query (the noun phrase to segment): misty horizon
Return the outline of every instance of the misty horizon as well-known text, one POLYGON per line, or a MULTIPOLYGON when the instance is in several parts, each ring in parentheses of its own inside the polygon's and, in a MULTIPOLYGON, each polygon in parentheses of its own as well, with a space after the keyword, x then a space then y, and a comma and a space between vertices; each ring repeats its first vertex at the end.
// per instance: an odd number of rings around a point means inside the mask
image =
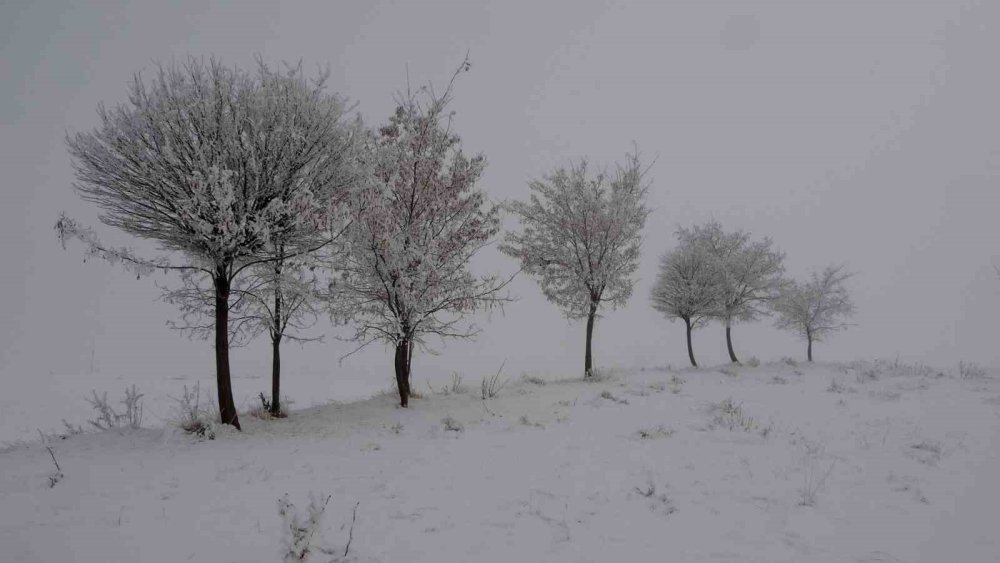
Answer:
MULTIPOLYGON (((799 279, 830 263, 846 263, 858 312, 850 329, 817 346, 817 361, 884 357, 948 367, 962 360, 999 364, 991 327, 1000 299, 995 242, 1000 229, 990 216, 999 202, 995 98, 1000 81, 981 69, 998 42, 988 25, 996 8, 984 3, 915 4, 901 20, 892 4, 791 7, 783 4, 651 7, 584 3, 555 17, 521 18, 513 5, 466 4, 440 19, 433 10, 372 5, 319 12, 208 8, 84 10, 63 5, 8 6, 3 21, 3 160, 7 186, 3 210, 4 267, 2 372, 7 380, 50 374, 83 376, 92 371, 134 377, 211 376, 211 342, 189 340, 165 326, 177 311, 159 300, 155 285, 59 247, 51 225, 62 210, 77 217, 111 241, 150 251, 153 247, 97 223, 95 209, 77 197, 63 136, 95 126, 97 105, 120 103, 133 72, 149 72, 154 62, 213 56, 228 65, 249 66, 257 53, 269 62, 302 61, 306 68, 330 67, 329 89, 349 97, 369 127, 386 122, 395 93, 410 85, 442 85, 468 50, 473 67, 455 83, 454 126, 468 154, 483 153, 489 162, 480 185, 494 201, 526 198, 528 182, 584 157, 599 166, 614 166, 635 143, 650 166, 650 215, 635 294, 624 308, 604 311, 595 331, 595 362, 604 367, 685 364, 683 323, 670 323, 648 305, 659 256, 675 246, 674 231, 711 220, 770 239, 785 253, 788 274, 799 279)), ((482 332, 476 340, 433 343, 440 356, 420 353, 414 357, 414 378, 491 372, 504 361, 509 372, 575 373, 582 368, 583 322, 569 322, 542 297, 535 282, 522 274, 510 287, 517 300, 500 313, 476 318, 482 332)), ((327 341, 288 349, 287 384, 294 389, 296 373, 328 374, 332 388, 341 379, 391 381, 391 352, 376 344, 338 364, 351 347, 328 336, 327 341)), ((733 328, 738 355, 766 359, 803 356, 804 344, 766 319, 733 328)), ((726 360, 723 327, 715 323, 697 332, 695 346, 706 365, 726 360)), ((268 345, 255 342, 233 352, 234 374, 267 373, 268 345)), ((513 273, 517 263, 488 247, 473 262, 477 272, 513 273)), ((177 284, 170 276, 153 276, 157 284, 177 284)))

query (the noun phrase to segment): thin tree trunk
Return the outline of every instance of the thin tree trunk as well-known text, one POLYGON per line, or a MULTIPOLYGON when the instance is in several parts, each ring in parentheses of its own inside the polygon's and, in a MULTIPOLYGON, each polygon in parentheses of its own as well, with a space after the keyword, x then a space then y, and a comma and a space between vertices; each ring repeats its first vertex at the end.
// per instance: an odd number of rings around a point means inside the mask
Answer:
POLYGON ((811 335, 807 335, 808 344, 807 349, 807 356, 808 362, 813 362, 813 356, 812 352, 813 340, 811 335))
POLYGON ((405 337, 398 342, 396 346, 394 362, 397 387, 400 398, 400 404, 403 408, 408 407, 408 400, 410 392, 409 379, 409 366, 410 344, 409 337, 405 337))
POLYGON ((591 377, 593 374, 592 347, 592 339, 597 307, 596 303, 592 302, 588 316, 586 331, 585 364, 585 377, 591 377))
POLYGON ((689 357, 692 367, 698 367, 695 358, 693 350, 692 341, 692 324, 690 319, 685 319, 686 327, 687 346, 689 357))
POLYGON ((228 328, 230 284, 225 270, 220 268, 214 278, 216 323, 215 330, 215 347, 218 399, 221 423, 230 424, 240 430, 240 426, 232 392, 231 377, 229 358, 229 332, 228 328))
POLYGON ((734 350, 732 343, 731 332, 731 325, 728 321, 726 324, 726 336, 728 351, 730 358, 733 363, 740 363, 736 356, 734 350))
MULTIPOLYGON (((282 305, 281 278, 282 260, 277 260, 274 266, 274 307, 272 319, 274 325, 271 330, 272 340, 272 398, 270 412, 273 416, 281 416, 280 401, 280 345, 282 337, 282 305)), ((284 246, 279 246, 279 252, 283 254, 284 246)))

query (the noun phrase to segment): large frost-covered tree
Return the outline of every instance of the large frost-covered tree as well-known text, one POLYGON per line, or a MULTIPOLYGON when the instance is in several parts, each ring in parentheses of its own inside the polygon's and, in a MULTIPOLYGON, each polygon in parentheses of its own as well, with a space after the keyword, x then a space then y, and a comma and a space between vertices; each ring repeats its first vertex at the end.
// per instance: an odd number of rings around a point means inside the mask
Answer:
POLYGON ((625 304, 632 294, 634 283, 632 275, 638 268, 642 238, 641 232, 650 211, 645 204, 648 187, 638 154, 630 154, 624 165, 617 165, 614 173, 592 172, 586 161, 558 170, 544 178, 530 183, 531 196, 529 202, 509 202, 508 209, 519 217, 522 231, 508 233, 500 250, 519 260, 523 269, 537 279, 546 298, 562 309, 569 319, 587 318, 584 369, 585 377, 593 374, 592 338, 595 321, 602 303, 617 307, 625 304))
POLYGON ((692 366, 697 367, 692 342, 692 330, 706 324, 719 308, 719 301, 722 295, 722 272, 717 261, 704 245, 697 244, 678 235, 680 242, 678 246, 661 257, 660 268, 651 293, 652 308, 662 313, 669 319, 680 319, 685 322, 688 354, 692 366))
POLYGON ((102 209, 101 221, 134 236, 155 241, 168 255, 147 259, 126 248, 115 248, 102 244, 93 231, 62 215, 56 225, 61 239, 79 238, 89 253, 124 265, 139 275, 162 269, 202 274, 211 283, 218 399, 221 422, 240 428, 232 393, 229 360, 229 318, 233 284, 247 269, 275 261, 274 244, 284 240, 290 255, 304 253, 324 244, 316 234, 328 231, 333 203, 344 188, 344 168, 350 166, 351 127, 346 121, 345 100, 325 90, 325 76, 312 80, 298 66, 278 71, 259 60, 255 73, 225 66, 214 59, 207 63, 192 58, 181 64, 162 66, 149 83, 137 74, 130 85, 128 102, 111 109, 99 107, 100 125, 93 131, 71 135, 67 141, 76 169, 76 189, 82 197, 102 209))
POLYGON ((487 163, 483 155, 466 156, 460 147, 460 139, 451 129, 451 116, 446 110, 456 77, 470 65, 465 60, 441 96, 429 88, 399 96, 397 108, 387 124, 371 134, 367 152, 368 177, 351 198, 352 221, 341 238, 343 253, 337 256, 330 291, 335 316, 354 318, 356 331, 353 338, 361 347, 378 340, 394 346, 394 368, 401 406, 407 407, 410 394, 410 367, 414 345, 426 345, 427 337, 466 338, 474 336, 479 329, 463 320, 470 313, 502 304, 508 298, 501 293, 507 281, 494 276, 476 276, 469 270, 471 258, 497 235, 500 228, 499 208, 488 203, 485 193, 475 188, 487 163))
POLYGON ((806 283, 791 282, 784 288, 772 305, 777 314, 776 327, 793 331, 807 341, 807 360, 813 362, 813 343, 820 341, 831 333, 847 328, 846 319, 854 314, 855 308, 845 283, 852 275, 841 265, 831 265, 818 272, 814 272, 806 283))
POLYGON ((722 322, 725 328, 728 353, 732 362, 738 362, 732 343, 732 327, 734 323, 752 321, 770 312, 767 306, 784 286, 784 254, 775 249, 771 239, 751 240, 750 235, 742 230, 726 232, 719 223, 714 221, 706 224, 678 230, 678 236, 682 244, 691 244, 703 247, 714 256, 718 267, 721 293, 716 310, 712 316, 722 322))

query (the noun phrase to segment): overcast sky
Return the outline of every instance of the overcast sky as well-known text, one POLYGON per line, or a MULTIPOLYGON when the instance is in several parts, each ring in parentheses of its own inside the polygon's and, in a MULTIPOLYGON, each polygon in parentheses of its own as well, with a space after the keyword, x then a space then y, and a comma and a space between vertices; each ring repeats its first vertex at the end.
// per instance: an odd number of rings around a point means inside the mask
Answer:
MULTIPOLYGON (((231 64, 249 66, 256 53, 273 62, 303 60, 307 67, 330 65, 331 88, 353 99, 368 124, 383 122, 405 81, 443 83, 469 50, 473 68, 456 83, 455 127, 467 152, 483 152, 490 161, 481 185, 494 200, 526 197, 528 181, 583 156, 603 165, 621 159, 635 141, 652 165, 651 216, 646 229, 640 278, 630 304, 599 319, 594 339, 597 365, 684 365, 686 358, 683 325, 668 322, 650 309, 648 297, 660 254, 672 246, 675 229, 712 219, 774 240, 787 254, 788 272, 798 278, 833 261, 855 270, 856 326, 815 348, 818 360, 888 357, 948 366, 962 359, 1000 365, 996 315, 1000 310, 1000 284, 992 268, 1000 262, 1000 77, 995 69, 1000 46, 1000 3, 989 0, 799 0, 650 2, 283 2, 78 2, 13 0, 0 6, 0 290, 0 378, 17 381, 45 374, 111 373, 157 377, 214 373, 210 343, 190 341, 165 327, 175 310, 156 300, 167 277, 138 280, 101 262, 83 262, 80 246, 59 247, 51 225, 64 210, 119 244, 134 241, 97 223, 95 210, 76 197, 64 135, 96 126, 96 105, 122 101, 129 78, 159 60, 214 55, 231 64)), ((520 300, 481 324, 479 339, 436 346, 443 355, 414 357, 414 378, 456 370, 477 378, 507 360, 507 372, 579 373, 582 369, 584 324, 567 322, 527 276, 512 285, 520 300)), ((379 345, 336 365, 350 345, 331 342, 288 347, 284 363, 290 386, 297 372, 329 373, 335 378, 392 378, 390 353, 379 345)), ((804 355, 804 344, 765 321, 734 328, 737 355, 768 359, 804 355)), ((723 330, 717 324, 695 333, 696 352, 704 364, 726 360, 723 330)), ((263 341, 234 352, 234 373, 268 373, 268 345, 263 341)), ((480 271, 513 272, 514 262, 488 247, 475 265, 480 271)))

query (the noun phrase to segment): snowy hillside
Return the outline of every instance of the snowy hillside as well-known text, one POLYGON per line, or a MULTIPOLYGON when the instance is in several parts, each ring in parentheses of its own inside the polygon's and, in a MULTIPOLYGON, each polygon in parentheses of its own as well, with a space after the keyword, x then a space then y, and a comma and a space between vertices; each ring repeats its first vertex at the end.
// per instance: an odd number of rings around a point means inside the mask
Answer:
POLYGON ((0 454, 0 542, 3 561, 282 561, 292 540, 288 518, 307 515, 310 498, 329 501, 310 540, 309 561, 611 561, 982 562, 1000 560, 995 518, 1000 501, 1000 379, 988 376, 966 378, 917 366, 877 363, 798 365, 780 362, 755 367, 614 373, 592 381, 510 380, 493 399, 481 399, 480 380, 467 379, 457 394, 442 386, 416 397, 405 410, 387 393, 366 401, 293 410, 289 419, 267 421, 244 415, 244 432, 219 427, 214 440, 198 439, 171 427, 83 434, 9 447, 0 454), (56 469, 45 445, 50 446, 63 475, 50 487, 56 469), (279 516, 279 500, 286 495, 292 506, 279 516))

